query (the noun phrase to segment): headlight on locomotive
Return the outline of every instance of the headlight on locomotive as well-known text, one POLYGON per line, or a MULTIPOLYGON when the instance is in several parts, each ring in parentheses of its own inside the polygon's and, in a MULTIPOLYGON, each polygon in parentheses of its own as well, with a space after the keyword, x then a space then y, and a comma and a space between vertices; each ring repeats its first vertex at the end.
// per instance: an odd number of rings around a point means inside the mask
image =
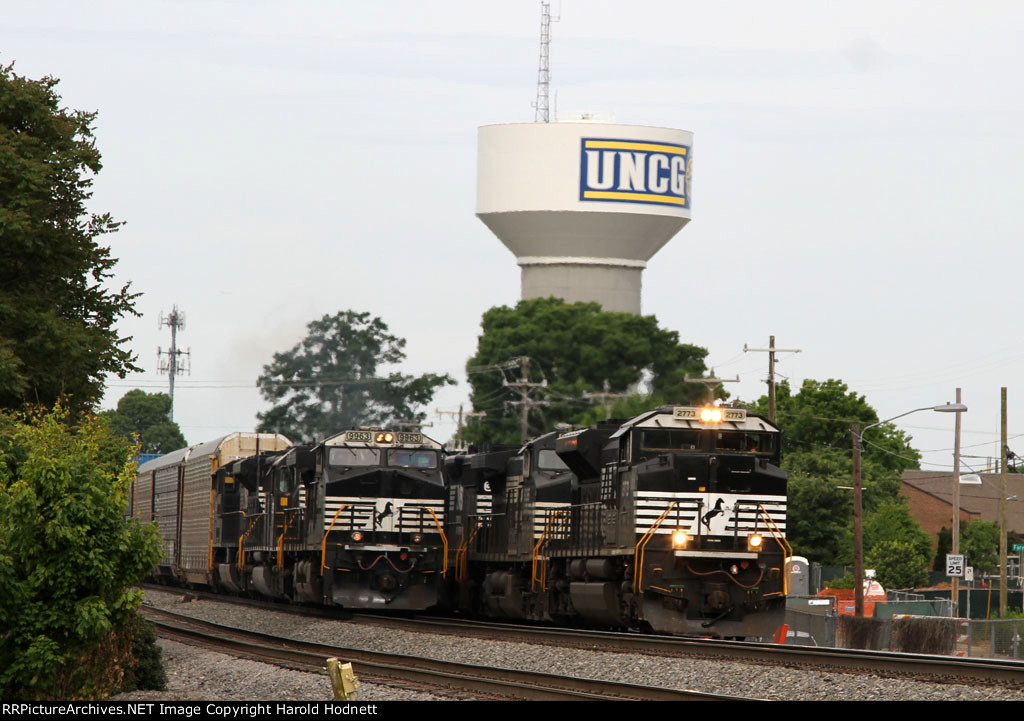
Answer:
POLYGON ((422 534, 414 534, 411 539, 414 544, 419 544, 423 541, 423 537, 422 534))
POLYGON ((363 533, 360 531, 354 531, 351 535, 351 540, 357 543, 361 542, 363 539, 363 533))
POLYGON ((748 551, 760 552, 763 548, 763 537, 760 535, 755 533, 747 536, 747 547, 748 551))
POLYGON ((686 532, 680 529, 678 529, 672 533, 672 542, 673 548, 680 549, 685 548, 689 540, 686 532))

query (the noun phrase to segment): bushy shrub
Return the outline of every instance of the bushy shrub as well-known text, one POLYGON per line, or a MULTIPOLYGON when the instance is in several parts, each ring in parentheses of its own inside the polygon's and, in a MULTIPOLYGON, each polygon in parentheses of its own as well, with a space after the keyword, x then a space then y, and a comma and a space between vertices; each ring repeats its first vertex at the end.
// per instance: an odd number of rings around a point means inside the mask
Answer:
POLYGON ((131 634, 125 631, 141 601, 141 593, 131 588, 149 572, 159 557, 159 542, 155 527, 125 520, 129 488, 135 469, 132 444, 113 436, 105 424, 89 416, 72 421, 59 405, 53 412, 40 411, 24 415, 0 413, 0 630, 0 697, 7 699, 99 699, 119 689, 131 657, 131 634))
POLYGON ((166 690, 167 676, 163 663, 161 649, 158 644, 154 625, 136 612, 126 628, 131 636, 131 651, 132 661, 120 690, 124 692, 136 690, 166 690))

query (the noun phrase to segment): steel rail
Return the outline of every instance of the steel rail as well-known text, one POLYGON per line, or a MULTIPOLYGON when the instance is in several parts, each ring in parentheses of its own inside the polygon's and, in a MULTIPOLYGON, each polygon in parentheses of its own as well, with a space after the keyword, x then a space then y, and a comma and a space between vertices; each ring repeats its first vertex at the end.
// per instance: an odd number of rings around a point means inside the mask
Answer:
MULTIPOLYGON (((599 631, 522 625, 501 622, 429 617, 412 618, 351 612, 344 617, 359 622, 420 631, 464 635, 528 643, 577 647, 593 650, 642 653, 671 657, 698 656, 849 671, 866 671, 894 676, 922 677, 947 681, 1024 684, 1024 662, 1000 659, 945 656, 887 651, 878 651, 690 638, 617 631, 599 631)), ((189 593, 222 602, 249 603, 270 610, 338 618, 337 610, 306 606, 299 607, 193 592, 189 593)), ((159 586, 156 590, 167 591, 174 590, 159 586)))
POLYGON ((853 670, 864 670, 904 675, 923 675, 956 681, 973 680, 989 683, 1004 682, 1024 685, 1024 662, 1012 660, 837 648, 712 639, 685 638, 629 632, 533 627, 483 621, 436 618, 405 619, 354 614, 352 619, 428 631, 478 635, 512 641, 581 646, 589 650, 628 651, 676 657, 704 656, 853 670))
POLYGON ((322 671, 329 656, 357 664, 356 673, 362 677, 425 684, 430 686, 498 697, 526 700, 649 700, 670 701, 693 700, 757 700, 688 690, 670 689, 617 682, 561 676, 545 673, 486 667, 440 660, 323 645, 225 626, 144 606, 144 614, 156 623, 159 635, 192 644, 217 649, 268 663, 322 671))

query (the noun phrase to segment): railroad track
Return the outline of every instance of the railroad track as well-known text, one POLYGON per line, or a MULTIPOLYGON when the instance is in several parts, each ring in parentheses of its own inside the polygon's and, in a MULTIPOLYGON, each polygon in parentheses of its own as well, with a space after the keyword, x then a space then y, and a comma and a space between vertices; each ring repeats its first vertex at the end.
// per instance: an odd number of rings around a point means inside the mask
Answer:
POLYGON ((454 620, 443 618, 423 618, 411 619, 354 614, 353 620, 424 632, 447 633, 522 642, 575 647, 596 651, 639 653, 680 658, 697 656, 849 671, 863 671, 877 674, 920 677, 933 680, 962 682, 972 680, 982 683, 1024 685, 1024 663, 1010 660, 943 656, 886 651, 863 650, 710 639, 693 639, 635 633, 536 627, 468 620, 454 620))
MULTIPOLYGON (((402 628, 423 633, 438 633, 602 651, 637 653, 679 658, 702 657, 841 671, 857 671, 879 675, 911 677, 942 682, 971 680, 979 683, 1024 685, 1024 663, 997 659, 965 658, 882 651, 874 651, 687 638, 624 632, 611 632, 517 625, 509 623, 430 617, 406 618, 395 615, 379 615, 360 613, 344 613, 343 618, 354 622, 376 624, 392 628, 402 628)), ((335 609, 282 605, 263 601, 229 598, 212 594, 192 593, 197 596, 224 602, 242 603, 278 611, 332 618, 339 618, 335 609)))
POLYGON ((301 670, 322 671, 329 656, 352 663, 359 677, 381 681, 422 684, 435 689, 447 689, 494 698, 525 700, 647 700, 670 701, 697 700, 757 700, 752 699, 699 692, 562 676, 554 674, 485 667, 447 661, 309 643, 221 625, 145 606, 142 613, 157 625, 157 635, 193 645, 197 645, 238 656, 301 670))

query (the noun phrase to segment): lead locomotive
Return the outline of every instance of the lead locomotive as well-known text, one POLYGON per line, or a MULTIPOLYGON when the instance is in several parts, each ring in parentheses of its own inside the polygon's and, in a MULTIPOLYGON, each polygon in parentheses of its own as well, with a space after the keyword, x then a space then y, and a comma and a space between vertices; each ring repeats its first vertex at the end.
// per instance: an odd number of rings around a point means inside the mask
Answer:
POLYGON ((601 626, 653 629, 660 632, 728 636, 770 636, 783 621, 787 580, 785 539, 786 475, 779 467, 779 428, 740 409, 663 407, 622 423, 609 423, 537 439, 516 452, 501 449, 448 459, 451 494, 463 496, 459 514, 449 513, 450 537, 459 538, 462 549, 457 577, 459 603, 488 615, 544 620, 580 619, 601 626), (481 512, 472 499, 491 494, 491 512, 481 512))

